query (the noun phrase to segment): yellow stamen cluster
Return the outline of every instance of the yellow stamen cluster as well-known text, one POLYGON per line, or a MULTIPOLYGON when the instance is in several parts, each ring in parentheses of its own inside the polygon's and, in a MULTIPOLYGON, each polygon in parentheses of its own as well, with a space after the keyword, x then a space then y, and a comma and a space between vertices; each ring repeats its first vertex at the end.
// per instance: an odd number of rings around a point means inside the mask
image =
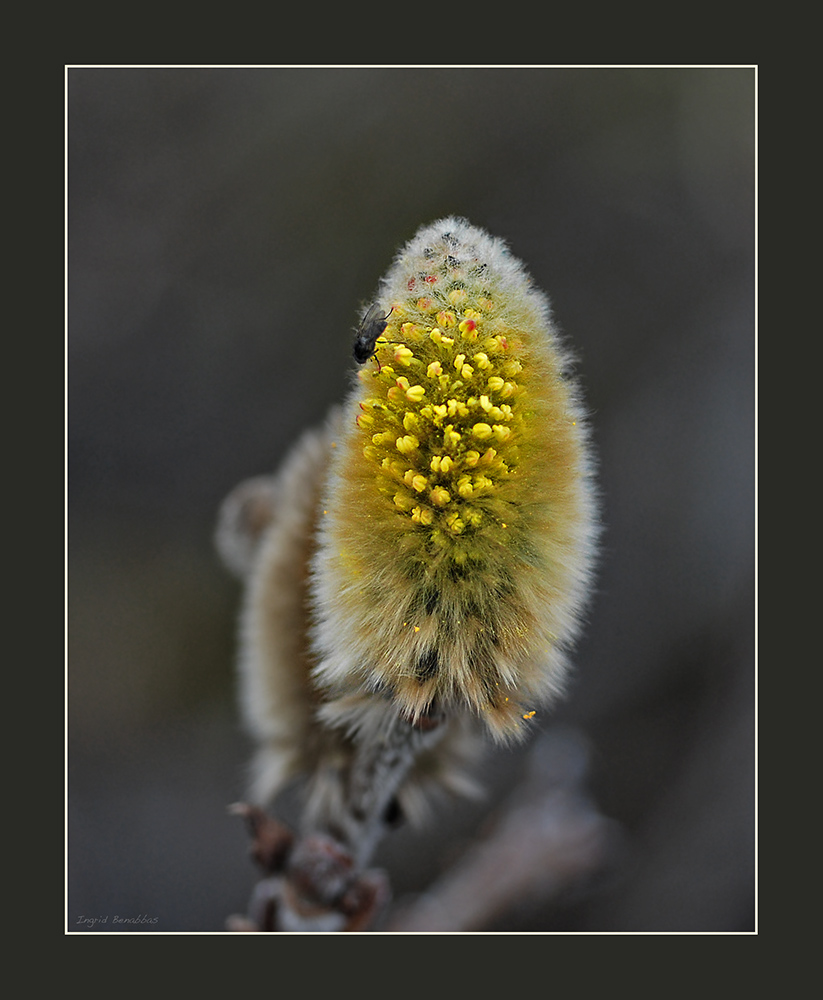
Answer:
MULTIPOLYGON (((433 538, 470 534, 491 521, 501 521, 483 501, 493 493, 495 486, 516 474, 518 461, 517 446, 523 393, 511 375, 522 367, 514 354, 515 340, 500 335, 494 324, 487 329, 483 311, 471 308, 465 287, 445 291, 450 308, 435 310, 436 303, 428 299, 422 318, 420 301, 393 303, 389 324, 377 344, 375 359, 359 374, 366 390, 357 423, 363 432, 362 454, 374 467, 378 490, 391 499, 396 511, 433 538), (453 328, 458 335, 453 337, 444 332, 453 328)), ((494 300, 486 299, 486 315, 494 309, 494 300)))

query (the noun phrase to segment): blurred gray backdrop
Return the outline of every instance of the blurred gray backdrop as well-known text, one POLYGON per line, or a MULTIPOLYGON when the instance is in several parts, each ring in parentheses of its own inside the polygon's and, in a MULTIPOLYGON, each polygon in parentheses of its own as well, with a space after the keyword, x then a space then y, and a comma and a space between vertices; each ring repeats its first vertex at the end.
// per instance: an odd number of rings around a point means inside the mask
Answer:
MULTIPOLYGON (((600 457, 606 528, 602 572, 569 696, 545 725, 578 729, 590 748, 590 794, 621 832, 619 848, 603 871, 547 904, 504 916, 491 930, 632 931, 747 931, 754 927, 754 70, 749 68, 476 69, 308 68, 73 68, 68 71, 69 322, 69 852, 67 928, 116 930, 213 931, 245 906, 257 874, 246 857, 246 833, 225 807, 241 795, 248 750, 234 710, 233 651, 238 587, 220 567, 210 542, 216 507, 238 480, 273 469, 293 439, 344 395, 351 369, 351 329, 395 251, 422 224, 454 212, 504 238, 553 301, 556 317, 578 353, 600 457)), ((398 899, 427 887, 522 769, 525 753, 502 751, 487 763, 488 802, 446 810, 425 833, 398 832, 376 859, 389 869, 398 899)))

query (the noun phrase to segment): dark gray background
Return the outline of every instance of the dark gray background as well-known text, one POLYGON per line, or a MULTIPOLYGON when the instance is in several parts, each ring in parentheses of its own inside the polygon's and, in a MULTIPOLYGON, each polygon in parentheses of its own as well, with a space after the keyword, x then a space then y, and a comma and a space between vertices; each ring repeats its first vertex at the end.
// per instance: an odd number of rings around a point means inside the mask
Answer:
MULTIPOLYGON (((296 436, 342 397, 349 377, 352 324, 397 249, 421 224, 454 212, 506 239, 553 301, 557 319, 578 351, 600 459, 607 531, 599 586, 569 697, 547 725, 577 726, 591 745, 590 791, 626 835, 608 870, 574 893, 498 924, 508 930, 751 930, 754 922, 754 69, 121 69, 77 68, 68 70, 69 212, 69 930, 85 917, 155 917, 141 930, 220 931, 227 913, 244 910, 256 873, 246 858, 245 834, 224 807, 240 795, 247 748, 233 707, 233 632, 238 590, 212 554, 211 535, 217 503, 240 479, 272 469, 296 436)), ((502 752, 489 765, 490 802, 447 811, 425 835, 398 834, 381 852, 399 896, 425 888, 523 766, 523 754, 502 752)))

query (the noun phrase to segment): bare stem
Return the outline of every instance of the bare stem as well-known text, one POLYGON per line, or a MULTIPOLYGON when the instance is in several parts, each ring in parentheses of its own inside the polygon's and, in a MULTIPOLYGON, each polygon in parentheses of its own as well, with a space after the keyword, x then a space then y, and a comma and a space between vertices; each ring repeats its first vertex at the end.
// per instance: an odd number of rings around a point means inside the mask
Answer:
POLYGON ((242 931, 329 931, 366 929, 390 898, 388 880, 382 872, 364 870, 388 825, 396 793, 419 753, 441 739, 447 729, 444 720, 430 715, 414 725, 393 711, 383 711, 354 735, 354 751, 347 765, 317 774, 299 835, 295 837, 285 826, 256 808, 240 804, 232 810, 246 818, 252 840, 251 854, 267 875, 254 889, 247 917, 233 916, 227 923, 228 929, 242 931))

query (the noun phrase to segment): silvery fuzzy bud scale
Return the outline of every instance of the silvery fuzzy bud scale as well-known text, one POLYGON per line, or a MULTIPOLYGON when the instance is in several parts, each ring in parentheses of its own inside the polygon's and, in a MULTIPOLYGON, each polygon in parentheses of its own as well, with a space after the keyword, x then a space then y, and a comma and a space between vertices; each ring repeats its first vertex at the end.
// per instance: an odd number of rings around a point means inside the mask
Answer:
POLYGON ((247 581, 241 632, 241 685, 244 716, 260 746, 252 789, 255 800, 269 800, 290 777, 303 772, 310 777, 303 832, 326 832, 346 847, 359 866, 367 862, 393 800, 412 815, 432 789, 466 787, 465 764, 476 752, 479 730, 502 742, 525 737, 538 711, 562 691, 569 656, 591 589, 598 530, 593 464, 584 409, 547 301, 502 241, 456 217, 420 229, 384 276, 354 347, 360 366, 350 398, 321 431, 305 435, 276 478, 240 488, 224 505, 217 539, 225 558, 247 581))

